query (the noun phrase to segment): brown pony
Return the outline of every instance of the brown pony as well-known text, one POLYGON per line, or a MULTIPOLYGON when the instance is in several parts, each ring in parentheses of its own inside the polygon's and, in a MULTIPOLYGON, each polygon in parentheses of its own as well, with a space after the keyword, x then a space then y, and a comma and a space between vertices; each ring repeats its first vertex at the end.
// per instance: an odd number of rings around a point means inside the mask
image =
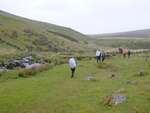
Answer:
POLYGON ((122 54, 124 58, 127 56, 128 56, 128 59, 130 57, 131 53, 129 49, 127 48, 118 48, 120 54, 122 54))

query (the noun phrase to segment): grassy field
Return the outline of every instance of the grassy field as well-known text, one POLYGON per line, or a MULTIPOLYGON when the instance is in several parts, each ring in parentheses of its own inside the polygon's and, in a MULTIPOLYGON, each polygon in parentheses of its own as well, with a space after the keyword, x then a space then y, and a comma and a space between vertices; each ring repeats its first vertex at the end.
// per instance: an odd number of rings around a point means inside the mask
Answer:
POLYGON ((71 79, 70 76, 70 72, 69 68, 67 64, 59 65, 45 72, 40 73, 35 76, 27 78, 18 78, 15 71, 11 72, 5 73, 0 77, 0 113, 150 113, 150 69, 150 62, 146 62, 143 57, 139 56, 135 56, 128 59, 124 59, 120 56, 113 57, 107 60, 102 64, 97 64, 95 60, 86 60, 78 61, 78 66, 75 78, 71 79), (127 96, 127 101, 118 105, 114 105, 110 106, 104 105, 105 97, 111 95, 115 95, 119 89, 124 89, 120 94, 127 96), (95 77, 97 81, 87 81, 86 77, 90 75, 95 77), (137 84, 128 84, 127 81, 132 80, 137 81, 137 84), (141 69, 145 72, 143 76, 137 76, 141 69), (111 77, 114 73, 115 77, 113 80, 111 77))
POLYGON ((98 46, 105 47, 114 48, 123 47, 127 47, 131 49, 149 49, 150 47, 150 38, 141 38, 143 37, 139 38, 125 37, 119 37, 121 38, 115 37, 111 38, 103 38, 95 39, 91 39, 91 43, 92 42, 98 46))

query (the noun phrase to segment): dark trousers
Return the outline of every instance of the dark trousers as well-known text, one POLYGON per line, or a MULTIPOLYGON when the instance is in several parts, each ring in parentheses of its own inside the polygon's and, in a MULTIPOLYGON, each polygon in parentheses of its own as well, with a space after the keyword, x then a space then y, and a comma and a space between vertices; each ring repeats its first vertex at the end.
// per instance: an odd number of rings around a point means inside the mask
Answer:
POLYGON ((100 60, 100 56, 96 56, 97 64, 100 60))
POLYGON ((72 72, 71 78, 73 78, 75 73, 75 69, 77 68, 71 68, 71 72, 72 72))
POLYGON ((101 59, 102 63, 105 59, 105 56, 103 56, 101 57, 102 61, 101 59))

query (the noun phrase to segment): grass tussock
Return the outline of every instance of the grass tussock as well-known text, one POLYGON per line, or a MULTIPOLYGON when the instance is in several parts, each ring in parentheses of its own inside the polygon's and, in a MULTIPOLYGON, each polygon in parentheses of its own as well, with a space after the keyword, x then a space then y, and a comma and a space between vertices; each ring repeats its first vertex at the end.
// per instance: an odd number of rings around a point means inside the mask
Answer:
POLYGON ((145 76, 150 75, 150 73, 145 71, 141 71, 133 75, 136 76, 145 76))
POLYGON ((115 67, 111 62, 105 62, 101 63, 98 63, 97 66, 99 69, 108 69, 115 70, 116 72, 117 67, 116 69, 116 65, 115 67))
POLYGON ((31 69, 18 69, 19 71, 18 72, 18 76, 21 77, 26 77, 33 76, 40 72, 42 72, 48 70, 54 66, 54 64, 43 64, 43 65, 30 68, 31 69))
POLYGON ((112 64, 111 63, 107 63, 103 62, 105 63, 100 63, 96 66, 99 68, 105 69, 113 67, 112 66, 112 64))

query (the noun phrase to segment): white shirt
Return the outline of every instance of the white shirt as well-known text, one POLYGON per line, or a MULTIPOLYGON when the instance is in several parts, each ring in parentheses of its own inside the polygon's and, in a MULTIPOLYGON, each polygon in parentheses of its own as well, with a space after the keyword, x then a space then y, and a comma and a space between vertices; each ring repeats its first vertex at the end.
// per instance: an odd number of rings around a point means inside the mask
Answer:
POLYGON ((74 58, 70 58, 69 61, 69 65, 71 68, 75 68, 76 66, 76 62, 74 58))
POLYGON ((97 50, 96 52, 96 56, 100 56, 100 51, 97 50))

